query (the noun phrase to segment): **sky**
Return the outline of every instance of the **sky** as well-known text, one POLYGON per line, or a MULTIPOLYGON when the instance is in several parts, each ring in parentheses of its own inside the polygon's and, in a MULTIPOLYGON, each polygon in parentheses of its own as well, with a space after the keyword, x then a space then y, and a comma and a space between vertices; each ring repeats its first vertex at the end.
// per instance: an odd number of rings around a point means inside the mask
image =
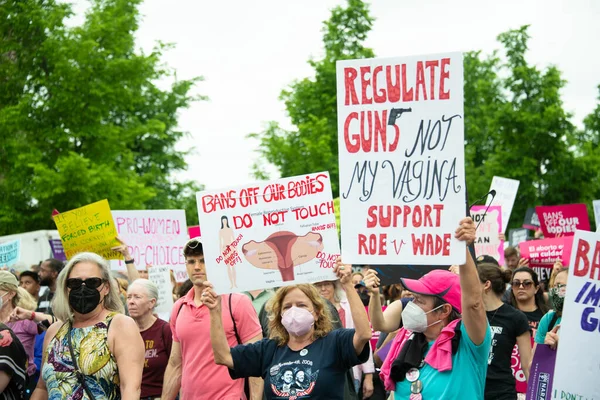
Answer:
MULTIPOLYGON (((211 190, 252 183, 252 164, 258 159, 257 142, 246 138, 247 134, 262 131, 268 121, 277 121, 285 128, 291 128, 283 103, 279 99, 280 92, 295 80, 312 76, 312 70, 307 62, 311 57, 319 59, 323 55, 321 23, 328 19, 332 8, 346 2, 330 0, 263 0, 257 1, 147 0, 139 7, 142 17, 136 37, 139 48, 149 52, 157 41, 173 43, 177 46, 165 54, 162 60, 176 70, 178 80, 200 76, 204 77, 193 92, 209 97, 207 101, 201 101, 180 112, 180 129, 190 134, 177 145, 180 150, 195 149, 187 158, 188 170, 177 174, 177 179, 192 179, 211 190)), ((566 111, 574 114, 573 122, 581 127, 583 118, 596 107, 600 80, 600 53, 594 49, 600 36, 600 2, 593 0, 509 0, 502 1, 452 0, 376 0, 371 2, 371 15, 376 19, 373 28, 365 44, 373 49, 377 57, 404 56, 445 52, 481 50, 485 55, 502 48, 495 38, 501 33, 527 24, 531 25, 528 60, 540 68, 555 65, 561 70, 567 83, 562 93, 566 111)), ((76 0, 74 4, 77 15, 75 23, 81 18, 87 6, 86 0, 76 0)), ((278 177, 276 169, 271 167, 272 178, 278 177)))

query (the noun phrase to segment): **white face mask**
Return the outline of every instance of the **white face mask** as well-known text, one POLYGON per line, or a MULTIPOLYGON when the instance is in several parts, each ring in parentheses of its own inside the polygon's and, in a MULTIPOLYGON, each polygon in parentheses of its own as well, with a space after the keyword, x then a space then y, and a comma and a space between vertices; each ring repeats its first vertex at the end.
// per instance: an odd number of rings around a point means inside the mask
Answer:
POLYGON ((402 321, 404 328, 410 331, 415 332, 421 333, 425 331, 428 327, 436 324, 441 322, 441 319, 429 325, 427 323, 427 314, 432 312, 444 306, 442 305, 437 307, 426 313, 418 306, 411 301, 407 303, 406 307, 402 310, 402 321))

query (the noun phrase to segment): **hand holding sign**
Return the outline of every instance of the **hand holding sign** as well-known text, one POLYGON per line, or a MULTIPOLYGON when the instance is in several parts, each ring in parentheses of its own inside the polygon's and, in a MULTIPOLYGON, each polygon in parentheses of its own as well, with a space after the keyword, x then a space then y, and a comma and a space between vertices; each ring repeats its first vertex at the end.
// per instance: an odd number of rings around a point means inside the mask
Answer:
POLYGON ((518 263, 518 267, 528 267, 529 265, 529 259, 525 258, 520 258, 518 263))
POLYGON ((455 238, 460 241, 465 241, 469 247, 475 240, 476 238, 476 227, 474 221, 470 217, 466 217, 460 221, 460 225, 455 232, 455 238))
POLYGON ((364 284, 371 294, 378 295, 379 295, 379 292, 380 280, 378 276, 376 271, 372 269, 369 269, 366 273, 363 279, 364 284))
POLYGON ((559 338, 558 333, 559 328, 560 330, 560 325, 556 325, 551 331, 547 333, 545 338, 544 343, 554 350, 556 350, 558 343, 559 338))
POLYGON ((342 264, 340 256, 336 259, 336 263, 334 267, 334 272, 340 281, 341 285, 346 285, 352 282, 351 277, 352 269, 350 265, 348 265, 342 264))
POLYGON ((203 282, 204 288, 201 296, 201 300, 204 305, 212 312, 217 312, 220 316, 221 310, 221 297, 217 295, 213 288, 213 284, 208 281, 203 282))
POLYGON ((111 250, 118 252, 123 255, 125 261, 132 260, 133 258, 130 253, 129 250, 129 246, 118 236, 116 236, 116 239, 119 243, 119 245, 111 248, 111 250))

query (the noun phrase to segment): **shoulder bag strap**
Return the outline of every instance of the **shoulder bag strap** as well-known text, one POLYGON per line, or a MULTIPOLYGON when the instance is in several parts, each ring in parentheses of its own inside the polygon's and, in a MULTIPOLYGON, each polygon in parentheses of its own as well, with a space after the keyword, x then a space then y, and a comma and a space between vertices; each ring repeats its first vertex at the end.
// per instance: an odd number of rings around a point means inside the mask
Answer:
POLYGON ((95 400, 94 395, 90 391, 85 381, 85 376, 80 370, 73 350, 71 337, 72 335, 72 326, 70 322, 68 328, 67 337, 68 345, 75 372, 77 378, 90 400, 95 400))
POLYGON ((242 344, 242 342, 237 329, 236 322, 233 315, 232 306, 232 294, 229 294, 229 300, 228 298, 229 307, 229 311, 230 315, 233 325, 234 333, 238 344, 242 344))

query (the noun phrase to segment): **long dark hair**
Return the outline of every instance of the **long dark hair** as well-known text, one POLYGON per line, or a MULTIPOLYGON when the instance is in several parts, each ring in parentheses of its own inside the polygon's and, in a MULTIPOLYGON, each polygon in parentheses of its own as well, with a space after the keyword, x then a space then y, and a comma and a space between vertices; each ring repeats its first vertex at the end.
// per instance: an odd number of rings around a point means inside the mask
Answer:
POLYGON ((227 223, 227 227, 231 227, 229 226, 228 217, 226 216, 222 216, 221 219, 221 229, 225 228, 224 227, 224 225, 223 221, 226 221, 227 223))
MULTIPOLYGON (((518 268, 513 271, 512 279, 514 280, 515 273, 524 272, 529 273, 537 290, 534 296, 536 306, 544 315, 550 310, 544 298, 543 291, 540 285, 537 273, 529 267, 522 266, 518 268)), ((518 304, 515 296, 511 286, 510 295, 510 303, 514 308, 518 309, 518 304)))

